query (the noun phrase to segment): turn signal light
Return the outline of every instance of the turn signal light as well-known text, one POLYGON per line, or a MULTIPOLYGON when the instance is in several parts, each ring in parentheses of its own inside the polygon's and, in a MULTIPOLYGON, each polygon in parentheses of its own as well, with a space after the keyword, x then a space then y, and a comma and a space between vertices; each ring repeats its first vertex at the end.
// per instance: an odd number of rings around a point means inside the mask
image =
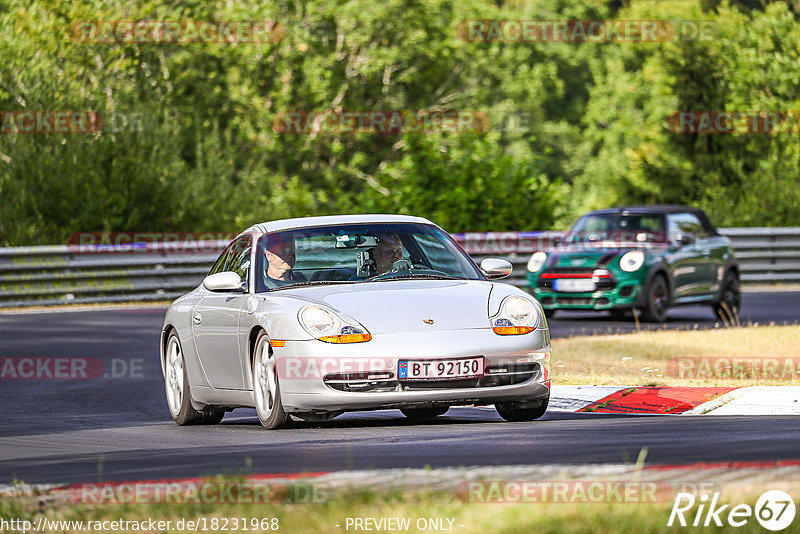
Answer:
POLYGON ((359 334, 349 334, 326 336, 318 338, 317 339, 325 342, 338 344, 345 343, 355 343, 366 342, 371 340, 371 334, 365 333, 359 334))
POLYGON ((502 335, 520 335, 529 333, 535 329, 534 327, 524 326, 497 326, 493 327, 493 331, 497 334, 502 335))

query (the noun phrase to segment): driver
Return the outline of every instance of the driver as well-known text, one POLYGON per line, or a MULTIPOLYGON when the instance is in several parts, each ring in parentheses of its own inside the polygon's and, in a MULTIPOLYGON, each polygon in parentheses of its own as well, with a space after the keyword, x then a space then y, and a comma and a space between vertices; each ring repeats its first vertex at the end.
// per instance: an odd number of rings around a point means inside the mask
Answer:
POLYGON ((295 242, 291 237, 278 234, 268 237, 264 251, 266 262, 264 277, 267 287, 277 287, 293 283, 307 281, 307 278, 300 272, 296 272, 292 270, 296 260, 295 251, 295 242))
POLYGON ((375 270, 377 276, 392 271, 395 262, 403 259, 403 245, 399 236, 395 234, 382 234, 378 236, 379 240, 377 246, 373 248, 372 255, 375 262, 375 270))

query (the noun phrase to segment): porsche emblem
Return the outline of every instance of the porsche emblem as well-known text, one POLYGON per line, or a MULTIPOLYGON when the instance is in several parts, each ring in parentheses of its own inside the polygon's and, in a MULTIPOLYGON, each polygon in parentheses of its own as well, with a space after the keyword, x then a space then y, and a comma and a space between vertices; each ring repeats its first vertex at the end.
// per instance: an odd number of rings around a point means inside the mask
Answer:
POLYGON ((425 319, 422 321, 426 324, 430 325, 434 324, 434 320, 432 319, 425 319))

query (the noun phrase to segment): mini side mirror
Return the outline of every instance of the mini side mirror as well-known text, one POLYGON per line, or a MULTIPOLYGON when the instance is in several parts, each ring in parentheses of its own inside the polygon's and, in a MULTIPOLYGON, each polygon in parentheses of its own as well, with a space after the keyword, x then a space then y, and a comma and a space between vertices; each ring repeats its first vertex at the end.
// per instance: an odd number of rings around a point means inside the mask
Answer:
POLYGON ((504 278, 510 275, 513 268, 511 263, 505 260, 497 258, 486 258, 480 262, 480 268, 484 275, 489 279, 499 279, 504 278))
POLYGON ((676 240, 679 246, 683 246, 690 245, 695 243, 695 237, 690 234, 679 234, 676 240))
POLYGON ((207 290, 216 292, 223 291, 233 291, 242 292, 244 291, 243 282, 239 274, 232 272, 221 272, 204 277, 203 285, 207 290))

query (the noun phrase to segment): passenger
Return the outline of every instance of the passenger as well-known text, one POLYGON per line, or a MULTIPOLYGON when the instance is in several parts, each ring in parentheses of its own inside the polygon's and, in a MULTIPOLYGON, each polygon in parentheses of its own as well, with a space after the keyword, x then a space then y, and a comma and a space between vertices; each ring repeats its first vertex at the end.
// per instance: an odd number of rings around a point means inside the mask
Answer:
POLYGON ((384 274, 393 270, 395 262, 403 259, 403 245, 399 236, 395 234, 383 234, 378 236, 379 240, 377 246, 373 248, 372 253, 375 264, 376 275, 384 274))

